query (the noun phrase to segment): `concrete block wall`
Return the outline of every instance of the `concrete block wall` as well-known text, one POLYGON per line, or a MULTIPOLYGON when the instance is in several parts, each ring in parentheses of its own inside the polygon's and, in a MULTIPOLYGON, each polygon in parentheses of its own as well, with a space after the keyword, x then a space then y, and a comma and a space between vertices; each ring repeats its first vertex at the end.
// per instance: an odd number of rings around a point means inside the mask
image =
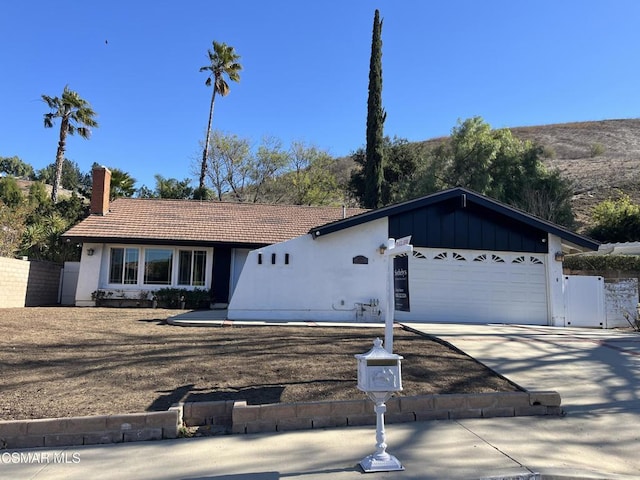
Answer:
POLYGON ((30 261, 30 267, 26 293, 25 306, 37 306, 54 305, 58 303, 62 266, 54 263, 48 262, 30 261))
POLYGON ((0 257, 0 308, 52 305, 58 303, 58 294, 60 283, 60 277, 62 269, 60 265, 49 262, 29 261, 0 257))
POLYGON ((30 266, 30 262, 26 261, 3 257, 0 257, 0 308, 24 307, 25 303, 30 266))
POLYGON ((187 427, 204 426, 217 426, 231 429, 232 421, 232 414, 234 405, 234 401, 231 400, 227 401, 214 401, 192 402, 185 402, 176 406, 181 409, 181 416, 183 424, 187 427))
MULTIPOLYGON (((9 421, 0 421, 0 449, 70 446, 155 440, 177 438, 181 427, 209 426, 212 433, 254 433, 351 426, 375 425, 376 419, 371 401, 363 398, 358 400, 247 405, 246 401, 188 402, 175 405, 165 412, 9 421)), ((431 395, 391 398, 386 404, 385 422, 391 424, 417 421, 543 415, 558 415, 562 413, 560 395, 553 391, 513 392, 457 395, 431 395)))
POLYGON ((43 447, 54 447, 74 445, 84 445, 154 440, 177 438, 181 419, 179 410, 173 408, 168 411, 133 414, 94 416, 12 421, 0 421, 0 449, 4 448, 9 449, 43 447))
MULTIPOLYGON (((452 395, 429 395, 409 397, 394 397, 386 403, 385 423, 391 423, 418 421, 456 419, 545 415, 558 415, 562 413, 560 395, 555 391, 544 392, 510 392, 452 395)), ((375 425, 376 419, 372 402, 367 399, 326 402, 309 402, 282 404, 248 405, 245 401, 235 401, 232 410, 231 433, 252 433, 346 426, 375 425)))

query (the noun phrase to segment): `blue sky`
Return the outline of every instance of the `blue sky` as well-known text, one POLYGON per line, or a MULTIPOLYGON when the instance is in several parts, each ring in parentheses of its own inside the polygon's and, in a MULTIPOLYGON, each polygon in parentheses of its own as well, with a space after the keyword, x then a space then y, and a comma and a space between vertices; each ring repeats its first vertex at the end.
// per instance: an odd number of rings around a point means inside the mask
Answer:
POLYGON ((206 75, 198 70, 207 63, 207 51, 213 39, 234 46, 244 67, 239 85, 232 83, 229 96, 216 100, 213 128, 259 142, 265 135, 279 138, 285 145, 300 140, 327 150, 334 156, 347 155, 365 143, 366 102, 373 13, 379 8, 383 23, 383 100, 387 115, 385 134, 417 141, 448 134, 458 119, 480 115, 495 128, 640 116, 640 3, 635 0, 442 1, 410 0, 237 1, 219 2, 200 0, 142 2, 115 0, 101 2, 35 1, 25 0, 0 2, 0 156, 18 156, 38 169, 54 161, 58 129, 44 129, 42 118, 47 109, 40 95, 59 96, 67 83, 95 108, 100 125, 89 140, 69 138, 66 156, 88 172, 93 162, 128 171, 141 184, 154 188, 154 174, 181 179, 192 177, 205 133, 211 89, 204 86, 206 75))

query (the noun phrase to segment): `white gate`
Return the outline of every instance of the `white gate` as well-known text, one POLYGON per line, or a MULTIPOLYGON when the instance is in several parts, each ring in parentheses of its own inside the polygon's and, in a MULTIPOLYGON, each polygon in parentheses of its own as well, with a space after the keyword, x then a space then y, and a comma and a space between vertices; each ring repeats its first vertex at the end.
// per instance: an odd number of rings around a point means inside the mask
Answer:
POLYGON ((564 276, 565 321, 565 326, 570 327, 585 327, 606 328, 606 318, 604 284, 604 278, 599 276, 564 276))
POLYGON ((60 305, 75 305, 75 300, 80 264, 80 262, 65 262, 63 270, 62 280, 60 288, 60 305))

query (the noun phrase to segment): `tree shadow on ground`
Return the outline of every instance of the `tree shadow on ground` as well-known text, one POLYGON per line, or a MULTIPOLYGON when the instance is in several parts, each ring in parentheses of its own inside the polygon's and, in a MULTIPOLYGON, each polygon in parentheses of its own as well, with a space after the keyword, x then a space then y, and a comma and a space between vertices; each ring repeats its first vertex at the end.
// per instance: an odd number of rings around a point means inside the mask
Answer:
POLYGON ((229 390, 219 391, 212 391, 208 388, 198 388, 193 384, 187 384, 172 390, 165 390, 157 392, 165 394, 159 396, 147 407, 146 411, 164 411, 173 405, 182 402, 198 402, 213 401, 244 400, 250 405, 280 403, 285 386, 252 386, 229 390))

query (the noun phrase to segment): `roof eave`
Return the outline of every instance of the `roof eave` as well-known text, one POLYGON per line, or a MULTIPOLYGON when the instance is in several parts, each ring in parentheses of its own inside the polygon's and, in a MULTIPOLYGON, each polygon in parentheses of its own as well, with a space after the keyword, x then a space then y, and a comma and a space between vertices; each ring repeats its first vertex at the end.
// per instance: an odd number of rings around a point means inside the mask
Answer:
POLYGON ((73 235, 63 235, 62 238, 67 242, 73 242, 81 244, 86 243, 119 244, 134 245, 163 245, 186 246, 217 247, 224 246, 252 249, 266 247, 270 243, 260 243, 235 241, 213 240, 174 239, 163 239, 153 238, 131 237, 124 238, 112 237, 87 236, 73 235))
POLYGON ((555 235, 576 247, 592 250, 598 250, 600 243, 588 238, 570 231, 560 226, 539 218, 513 207, 504 204, 485 196, 461 187, 451 189, 438 192, 416 199, 370 211, 353 217, 313 228, 309 232, 314 239, 343 229, 355 226, 390 215, 394 215, 424 206, 458 197, 467 196, 476 203, 498 212, 510 218, 518 220, 531 226, 555 235))

